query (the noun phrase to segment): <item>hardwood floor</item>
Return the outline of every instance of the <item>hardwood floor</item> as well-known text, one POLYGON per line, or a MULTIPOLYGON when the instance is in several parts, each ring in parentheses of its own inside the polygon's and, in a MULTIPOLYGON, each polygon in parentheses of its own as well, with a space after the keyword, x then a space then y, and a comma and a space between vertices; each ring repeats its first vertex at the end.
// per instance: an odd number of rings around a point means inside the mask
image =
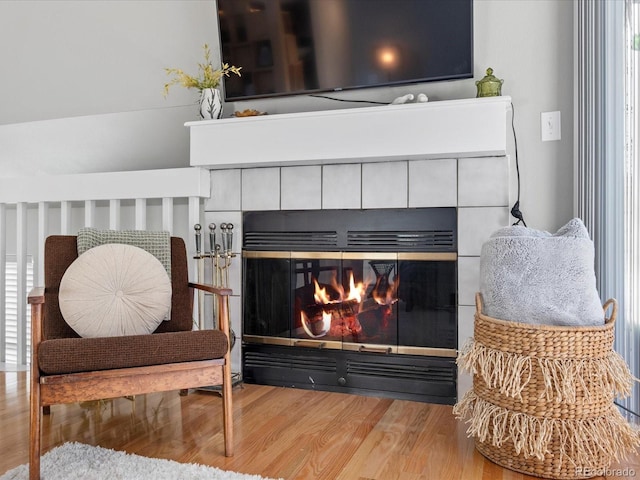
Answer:
MULTIPOLYGON (((473 440, 466 437, 464 424, 454 419, 449 406, 322 392, 252 385, 234 388, 235 457, 224 458, 221 424, 221 398, 214 392, 193 392, 186 397, 180 397, 177 392, 139 396, 132 400, 123 398, 78 404, 53 406, 44 426, 43 443, 44 452, 65 442, 75 441, 147 456, 212 465, 223 469, 284 479, 441 480, 520 480, 534 478, 504 469, 485 459, 474 449, 473 440)), ((28 461, 28 378, 26 372, 0 372, 0 474, 28 461)), ((640 456, 635 455, 613 468, 631 468, 635 476, 640 476, 640 456)))

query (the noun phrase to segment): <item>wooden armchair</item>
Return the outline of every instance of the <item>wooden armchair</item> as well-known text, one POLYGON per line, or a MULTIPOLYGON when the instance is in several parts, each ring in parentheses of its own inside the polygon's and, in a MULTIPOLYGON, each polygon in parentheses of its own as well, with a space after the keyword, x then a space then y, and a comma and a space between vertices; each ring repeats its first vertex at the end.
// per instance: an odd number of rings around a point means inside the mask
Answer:
POLYGON ((181 390, 222 384, 224 445, 225 456, 233 456, 231 377, 229 347, 229 323, 228 300, 231 290, 196 284, 188 282, 186 250, 183 239, 171 237, 171 319, 162 322, 152 334, 94 338, 81 338, 65 321, 59 308, 58 295, 61 280, 65 272, 78 256, 76 236, 52 236, 46 239, 44 257, 45 265, 45 288, 36 288, 30 293, 32 338, 30 411, 30 480, 40 479, 41 434, 43 409, 55 404, 70 403, 173 390, 181 390), (194 331, 192 315, 194 288, 213 293, 218 300, 219 329, 194 331))

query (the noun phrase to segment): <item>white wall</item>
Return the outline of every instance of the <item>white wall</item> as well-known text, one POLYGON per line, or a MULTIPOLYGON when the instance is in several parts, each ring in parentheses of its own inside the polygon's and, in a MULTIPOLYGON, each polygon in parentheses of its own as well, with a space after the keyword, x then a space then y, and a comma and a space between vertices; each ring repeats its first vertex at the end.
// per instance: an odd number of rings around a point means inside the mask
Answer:
POLYGON ((2 76, 0 94, 0 124, 15 123, 67 117, 174 107, 192 102, 194 94, 178 88, 165 100, 163 96, 163 86, 167 79, 164 67, 180 67, 188 71, 196 69, 196 62, 200 61, 203 43, 217 44, 217 31, 215 23, 215 4, 211 0, 125 1, 99 0, 0 1, 0 58, 2 62, 2 76))
MULTIPOLYGON (((171 66, 195 72, 203 43, 209 42, 215 52, 218 45, 214 1, 71 1, 44 1, 0 2, 0 59, 3 73, 0 88, 0 175, 11 176, 35 173, 67 173, 178 167, 188 165, 188 135, 182 123, 196 117, 195 93, 176 87, 166 100, 161 93, 166 77, 163 68, 171 66), (94 114, 86 119, 45 120, 94 114)), ((570 219, 572 212, 572 192, 573 2, 550 0, 475 0, 475 79, 405 87, 342 92, 337 97, 388 101, 407 92, 424 92, 433 100, 475 97, 475 83, 489 66, 504 80, 503 93, 512 96, 515 109, 522 182, 521 208, 529 226, 553 231, 570 219), (540 112, 556 110, 562 112, 562 141, 540 142, 540 112)), ((226 106, 227 115, 235 109, 256 108, 274 113, 315 109, 345 108, 349 104, 305 97, 273 99, 226 106)))

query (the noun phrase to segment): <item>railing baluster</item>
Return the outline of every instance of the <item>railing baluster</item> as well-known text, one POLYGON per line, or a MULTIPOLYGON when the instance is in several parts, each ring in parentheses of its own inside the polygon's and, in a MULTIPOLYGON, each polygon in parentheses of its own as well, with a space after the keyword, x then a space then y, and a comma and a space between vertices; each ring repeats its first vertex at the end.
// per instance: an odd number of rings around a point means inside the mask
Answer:
MULTIPOLYGON (((189 225, 187 231, 192 234, 194 225, 201 223, 200 218, 200 197, 189 197, 188 212, 188 217, 189 225)), ((192 236, 187 242, 186 247, 190 261, 189 276, 192 282, 193 281, 199 282, 198 260, 193 257, 196 255, 195 244, 195 240, 192 236)), ((194 305, 193 311, 194 319, 202 319, 204 299, 202 295, 198 295, 198 301, 194 305)))
POLYGON ((71 208, 72 206, 70 201, 61 201, 61 235, 71 235, 71 208))
POLYGON ((113 230, 121 230, 121 203, 119 199, 113 199, 109 201, 109 228, 113 230))
POLYGON ((27 204, 23 202, 19 202, 16 208, 16 254, 17 276, 17 359, 18 365, 27 365, 27 294, 26 290, 27 286, 27 204))
POLYGON ((85 200, 84 205, 84 227, 95 227, 95 220, 96 204, 95 200, 85 200))
POLYGON ((147 203, 145 198, 136 198, 135 201, 135 230, 146 230, 146 207, 147 203))
POLYGON ((44 247, 45 241, 48 235, 48 220, 49 206, 47 202, 38 202, 38 228, 37 232, 38 238, 38 246, 37 250, 34 254, 34 285, 44 285, 44 247))
MULTIPOLYGON (((200 197, 189 197, 188 215, 189 223, 189 227, 187 231, 192 234, 194 225, 200 223, 200 197)), ((188 254, 191 259, 190 266, 190 275, 194 277, 190 281, 197 281, 197 277, 195 277, 197 270, 197 260, 193 258, 196 254, 194 240, 190 238, 187 244, 187 250, 188 254)))
POLYGON ((162 198, 162 229, 169 232, 173 235, 173 198, 162 198))

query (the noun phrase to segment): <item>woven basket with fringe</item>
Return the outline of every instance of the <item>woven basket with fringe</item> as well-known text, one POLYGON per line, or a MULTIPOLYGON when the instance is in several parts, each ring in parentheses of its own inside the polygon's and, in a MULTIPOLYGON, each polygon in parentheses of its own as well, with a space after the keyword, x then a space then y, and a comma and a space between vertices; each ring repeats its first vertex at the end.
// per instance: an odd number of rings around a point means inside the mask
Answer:
POLYGON ((611 299, 604 304, 604 311, 613 310, 604 325, 591 327, 566 327, 528 324, 495 319, 482 314, 481 296, 477 293, 474 338, 465 346, 458 359, 458 365, 473 374, 473 387, 454 407, 454 414, 459 418, 466 418, 469 425, 467 433, 475 438, 476 449, 488 459, 508 469, 535 476, 556 479, 572 479, 589 478, 604 470, 640 445, 640 433, 628 424, 613 403, 616 396, 629 396, 634 379, 622 357, 613 350, 614 326, 618 303, 611 299))

